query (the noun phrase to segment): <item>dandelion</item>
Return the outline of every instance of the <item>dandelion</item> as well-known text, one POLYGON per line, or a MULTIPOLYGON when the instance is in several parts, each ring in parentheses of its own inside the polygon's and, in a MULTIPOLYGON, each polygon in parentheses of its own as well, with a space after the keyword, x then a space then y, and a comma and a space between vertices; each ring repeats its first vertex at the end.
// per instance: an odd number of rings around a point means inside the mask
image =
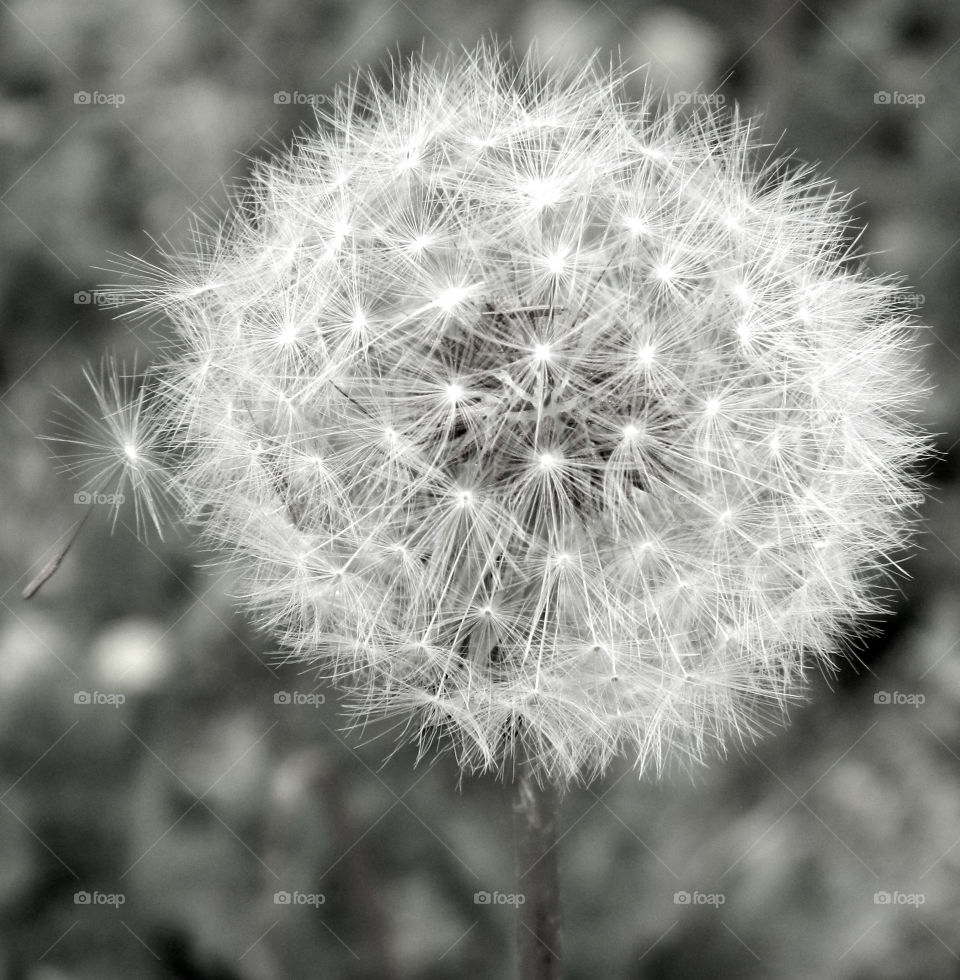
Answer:
MULTIPOLYGON (((538 778, 561 784, 596 776, 625 753, 640 771, 703 756, 727 737, 751 738, 799 692, 808 665, 828 662, 848 626, 883 607, 878 581, 906 540, 918 484, 910 474, 925 444, 908 417, 921 386, 910 358, 913 330, 899 284, 865 274, 846 242, 845 199, 809 175, 760 160, 749 122, 622 99, 619 74, 592 62, 579 71, 510 66, 502 53, 485 44, 455 62, 396 67, 388 85, 356 80, 338 92, 321 130, 256 172, 247 203, 192 264, 127 292, 179 325, 177 340, 159 368, 150 424, 172 449, 164 465, 189 518, 201 519, 207 542, 224 551, 244 582, 242 600, 298 663, 313 666, 347 691, 357 718, 395 716, 423 753, 440 742, 453 748, 463 770, 502 770, 521 745, 538 778)), ((139 395, 108 427, 121 446, 147 407, 139 395)))
MULTIPOLYGON (((457 60, 395 67, 388 84, 358 78, 338 91, 317 132, 256 172, 245 203, 191 263, 165 275, 152 269, 127 296, 175 321, 178 338, 156 370, 156 396, 147 407, 138 397, 112 428, 119 440, 148 407, 167 448, 164 470, 184 509, 242 578, 242 602, 297 662, 321 672, 347 692, 356 718, 399 717, 400 741, 453 747, 462 771, 503 770, 519 757, 535 781, 556 786, 597 776, 625 754, 640 772, 702 759, 728 739, 752 738, 800 694, 810 665, 828 665, 849 630, 883 608, 884 586, 910 533, 925 440, 909 419, 923 387, 912 359, 914 326, 898 282, 868 275, 847 239, 846 200, 810 174, 760 157, 750 122, 622 95, 622 73, 593 61, 579 69, 537 68, 531 56, 514 68, 504 53, 485 43, 457 60)), ((535 799, 524 812, 549 825, 535 799)))

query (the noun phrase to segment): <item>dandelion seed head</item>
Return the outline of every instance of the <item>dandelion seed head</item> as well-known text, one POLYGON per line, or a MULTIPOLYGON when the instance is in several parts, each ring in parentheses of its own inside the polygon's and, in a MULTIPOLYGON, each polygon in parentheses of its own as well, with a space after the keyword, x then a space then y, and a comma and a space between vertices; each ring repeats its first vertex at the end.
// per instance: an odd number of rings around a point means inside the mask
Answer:
POLYGON ((158 370, 156 398, 115 386, 85 462, 93 474, 130 480, 148 503, 159 447, 168 446, 162 473, 181 507, 242 580, 244 605, 296 661, 341 685, 358 724, 375 717, 399 718, 398 739, 431 751, 441 730, 465 771, 506 769, 520 741, 544 779, 588 780, 625 755, 643 772, 700 761, 729 740, 758 736, 799 692, 808 666, 829 664, 847 627, 883 608, 884 585, 912 530, 926 439, 910 418, 922 394, 913 328, 903 317, 899 286, 851 268, 844 198, 808 177, 786 177, 754 146, 751 125, 708 109, 691 119, 648 93, 636 104, 622 98, 617 70, 589 65, 542 68, 485 44, 445 63, 409 62, 386 85, 369 76, 341 89, 319 132, 257 173, 247 205, 187 268, 127 293, 172 318, 178 338, 158 370))

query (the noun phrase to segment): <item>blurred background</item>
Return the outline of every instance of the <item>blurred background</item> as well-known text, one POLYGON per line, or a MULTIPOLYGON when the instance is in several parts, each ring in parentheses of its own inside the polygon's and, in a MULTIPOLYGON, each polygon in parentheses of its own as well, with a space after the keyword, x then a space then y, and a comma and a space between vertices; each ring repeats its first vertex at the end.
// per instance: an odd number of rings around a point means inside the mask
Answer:
POLYGON ((95 291, 116 256, 190 247, 192 213, 223 214, 231 186, 311 119, 310 96, 327 94, 357 66, 380 63, 389 50, 437 52, 491 33, 568 59, 617 50, 674 95, 702 88, 749 114, 764 112, 761 134, 849 190, 873 271, 905 274, 929 331, 926 363, 935 385, 922 417, 939 444, 921 551, 908 561, 902 596, 835 679, 813 679, 811 702, 792 711, 792 726, 689 777, 642 783, 624 767, 564 801, 561 866, 566 918, 565 975, 570 978, 960 978, 960 536, 956 447, 960 426, 960 7, 948 0, 690 0, 686 3, 415 0, 7 0, 0 7, 0 495, 0 980, 98 978, 498 978, 512 975, 513 922, 510 904, 477 904, 475 893, 515 893, 509 791, 490 778, 463 781, 449 758, 420 765, 404 750, 384 765, 391 740, 342 733, 336 695, 270 660, 271 644, 234 614, 223 574, 203 568, 187 533, 139 543, 125 512, 114 530, 96 513, 57 574, 30 604, 19 595, 83 513, 42 434, 52 434, 58 389, 91 409, 80 370, 109 349, 144 363, 153 337, 121 320, 95 291))

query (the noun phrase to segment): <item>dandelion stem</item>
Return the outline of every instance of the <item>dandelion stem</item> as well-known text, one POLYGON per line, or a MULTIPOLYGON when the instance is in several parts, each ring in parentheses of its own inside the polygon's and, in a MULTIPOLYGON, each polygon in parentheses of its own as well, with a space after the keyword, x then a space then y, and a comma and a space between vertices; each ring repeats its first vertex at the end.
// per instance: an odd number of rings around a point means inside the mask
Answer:
POLYGON ((558 845, 557 834, 559 807, 559 790, 550 780, 539 785, 527 764, 516 773, 514 785, 514 817, 517 857, 518 888, 525 900, 518 907, 518 977, 522 980, 557 980, 561 976, 560 965, 562 930, 558 867, 558 845))

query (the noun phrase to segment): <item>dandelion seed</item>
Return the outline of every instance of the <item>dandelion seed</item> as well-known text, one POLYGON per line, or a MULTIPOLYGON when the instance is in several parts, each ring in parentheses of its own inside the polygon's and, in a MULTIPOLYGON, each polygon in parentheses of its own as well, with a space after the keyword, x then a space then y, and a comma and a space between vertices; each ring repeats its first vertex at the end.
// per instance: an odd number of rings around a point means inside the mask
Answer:
POLYGON ((647 368, 653 365, 656 357, 656 348, 651 344, 647 344, 638 349, 636 356, 636 360, 640 366, 647 368))
POLYGON ((105 359, 97 376, 86 370, 84 375, 93 392, 97 407, 96 413, 84 408, 71 398, 62 396, 70 411, 61 425, 62 433, 47 438, 70 448, 61 454, 64 470, 84 486, 75 496, 80 502, 106 505, 111 513, 111 524, 115 527, 122 507, 128 499, 132 500, 137 531, 142 534, 148 522, 162 536, 168 504, 169 481, 167 471, 161 463, 162 426, 149 401, 150 388, 137 378, 136 367, 128 372, 114 360, 105 359))
POLYGON ((471 291, 468 287, 462 286, 450 286, 439 293, 434 302, 435 305, 446 313, 451 313, 469 296, 471 291))
POLYGON ((523 186, 523 192, 528 196, 533 207, 538 210, 547 208, 557 203, 563 195, 563 186, 557 181, 549 177, 529 179, 523 186))

